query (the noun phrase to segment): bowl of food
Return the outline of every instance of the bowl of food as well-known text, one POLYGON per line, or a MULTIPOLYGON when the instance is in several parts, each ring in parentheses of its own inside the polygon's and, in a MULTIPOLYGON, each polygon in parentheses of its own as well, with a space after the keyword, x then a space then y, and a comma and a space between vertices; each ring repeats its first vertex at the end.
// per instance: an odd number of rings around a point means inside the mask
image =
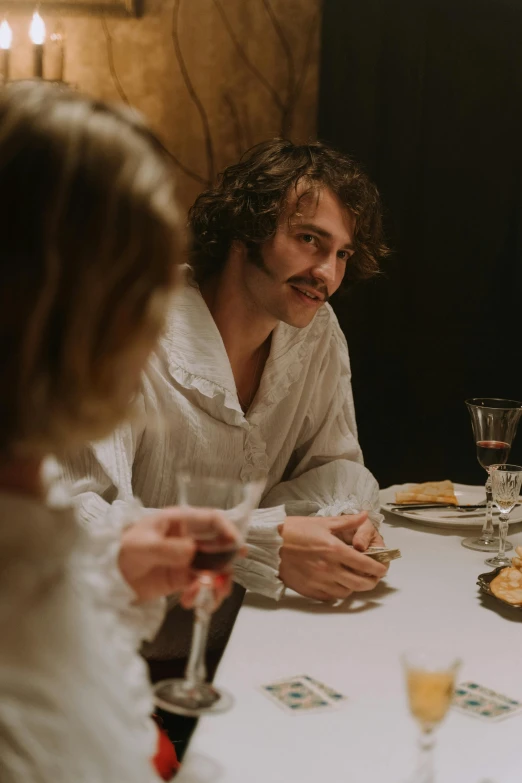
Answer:
POLYGON ((478 576, 477 583, 481 591, 486 594, 490 595, 500 602, 508 605, 522 612, 522 546, 517 546, 515 550, 515 555, 512 559, 512 566, 498 568, 490 572, 478 576))

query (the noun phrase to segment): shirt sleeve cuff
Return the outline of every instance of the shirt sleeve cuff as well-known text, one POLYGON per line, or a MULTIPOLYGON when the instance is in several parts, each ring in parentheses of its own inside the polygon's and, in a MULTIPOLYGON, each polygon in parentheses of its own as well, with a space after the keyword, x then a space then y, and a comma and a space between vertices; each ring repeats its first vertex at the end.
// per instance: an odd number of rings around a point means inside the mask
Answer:
POLYGON ((234 566, 234 579, 245 588, 273 599, 278 600, 284 595, 285 586, 279 577, 280 557, 280 551, 283 541, 278 530, 279 525, 283 523, 286 517, 285 505, 275 507, 256 510, 252 516, 247 538, 247 544, 248 550, 247 557, 239 559, 234 566))
POLYGON ((91 497, 87 503, 82 503, 81 516, 84 524, 83 571, 84 581, 88 582, 101 603, 111 606, 118 614, 130 633, 135 637, 137 647, 143 641, 153 639, 165 616, 166 602, 163 598, 145 602, 138 602, 134 591, 121 574, 118 562, 121 544, 121 537, 123 530, 148 512, 137 504, 118 501, 109 506, 98 496, 91 497))
POLYGON ((121 541, 119 535, 117 540, 112 542, 107 546, 105 556, 99 560, 99 567, 103 571, 106 582, 105 588, 107 599, 119 613, 120 617, 136 640, 136 646, 139 647, 143 641, 151 641, 155 636, 165 617, 167 603, 165 598, 160 598, 143 602, 138 602, 135 592, 125 580, 122 575, 118 563, 121 541))
POLYGON ((338 516, 345 515, 356 514, 362 511, 366 511, 375 528, 379 531, 380 524, 385 517, 372 507, 370 503, 366 502, 359 502, 355 496, 350 496, 349 498, 341 501, 337 501, 329 505, 322 508, 316 512, 315 516, 322 517, 338 516))

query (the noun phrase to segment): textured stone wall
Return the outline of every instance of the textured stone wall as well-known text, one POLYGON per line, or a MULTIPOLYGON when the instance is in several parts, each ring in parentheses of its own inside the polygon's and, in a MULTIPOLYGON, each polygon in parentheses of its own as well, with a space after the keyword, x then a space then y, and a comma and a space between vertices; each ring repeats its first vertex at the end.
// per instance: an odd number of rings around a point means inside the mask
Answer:
MULTIPOLYGON (((315 133, 317 78, 320 21, 320 0, 146 0, 142 19, 95 18, 63 18, 66 37, 66 80, 95 95, 110 100, 124 100, 142 112, 180 164, 179 189, 182 202, 188 206, 202 187, 221 169, 254 143, 282 133, 297 141, 313 138, 315 133)), ((31 52, 27 37, 28 17, 13 17, 11 21, 15 36, 12 60, 12 77, 21 77, 30 73, 31 52)), ((54 21, 42 5, 41 12, 51 33, 54 21)))

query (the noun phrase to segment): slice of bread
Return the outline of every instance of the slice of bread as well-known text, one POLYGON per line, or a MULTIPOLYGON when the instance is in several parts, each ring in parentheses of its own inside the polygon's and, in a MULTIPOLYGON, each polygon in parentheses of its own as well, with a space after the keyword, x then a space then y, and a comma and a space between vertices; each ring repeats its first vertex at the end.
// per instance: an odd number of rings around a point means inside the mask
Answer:
POLYGON ((491 581, 490 586, 491 591, 495 596, 512 605, 518 606, 522 605, 522 573, 519 569, 511 567, 506 567, 491 581))
POLYGON ((401 491, 396 493, 396 504, 402 504, 435 503, 458 505, 458 502, 454 492, 453 483, 449 480, 434 482, 427 482, 413 486, 406 491, 401 491))

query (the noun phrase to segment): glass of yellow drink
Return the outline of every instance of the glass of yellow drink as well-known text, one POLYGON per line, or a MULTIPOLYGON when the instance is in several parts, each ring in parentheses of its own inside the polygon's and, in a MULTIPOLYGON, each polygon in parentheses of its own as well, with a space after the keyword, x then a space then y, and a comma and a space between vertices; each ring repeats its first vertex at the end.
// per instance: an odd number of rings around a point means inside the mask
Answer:
POLYGON ((410 711, 419 724, 421 731, 419 744, 421 753, 416 778, 427 783, 434 783, 433 755, 434 741, 434 731, 446 715, 453 699, 455 687, 455 680, 460 664, 458 659, 439 653, 424 651, 411 651, 403 655, 403 660, 410 711))

